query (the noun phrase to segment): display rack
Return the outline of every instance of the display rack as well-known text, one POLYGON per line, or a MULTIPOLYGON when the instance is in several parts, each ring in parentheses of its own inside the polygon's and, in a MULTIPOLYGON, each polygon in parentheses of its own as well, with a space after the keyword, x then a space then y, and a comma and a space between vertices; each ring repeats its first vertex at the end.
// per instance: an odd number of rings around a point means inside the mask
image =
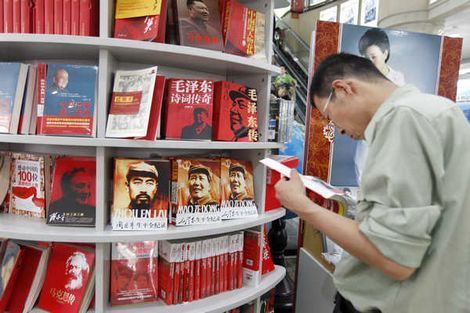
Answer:
POLYGON ((36 61, 93 64, 99 66, 96 122, 97 138, 88 138, 45 136, 0 135, 0 146, 1 150, 92 156, 96 157, 96 224, 94 228, 58 227, 46 225, 44 220, 0 214, 0 236, 13 239, 72 242, 87 242, 96 243, 96 266, 95 312, 222 312, 256 299, 277 284, 285 276, 285 269, 277 266, 275 271, 264 276, 258 285, 224 293, 187 304, 166 306, 159 302, 143 306, 111 307, 109 301, 111 242, 174 239, 220 234, 255 227, 261 231, 264 224, 285 215, 283 208, 264 213, 266 170, 258 161, 264 158, 271 149, 281 148, 280 144, 267 142, 268 134, 269 100, 271 74, 280 70, 271 64, 271 46, 273 15, 273 1, 242 1, 249 6, 266 14, 266 58, 258 59, 248 58, 196 48, 112 38, 115 0, 100 1, 100 37, 84 37, 32 34, 0 34, 0 61, 21 62, 36 61), (171 227, 167 230, 155 232, 111 231, 109 224, 109 216, 112 191, 112 157, 141 157, 197 155, 226 152, 233 158, 252 160, 256 200, 260 216, 248 219, 228 221, 217 224, 179 228, 171 227), (114 72, 119 69, 138 69, 150 66, 159 65, 159 73, 168 77, 200 78, 232 81, 256 88, 258 92, 258 111, 260 143, 218 142, 170 141, 163 140, 147 141, 105 138, 105 130, 114 72))

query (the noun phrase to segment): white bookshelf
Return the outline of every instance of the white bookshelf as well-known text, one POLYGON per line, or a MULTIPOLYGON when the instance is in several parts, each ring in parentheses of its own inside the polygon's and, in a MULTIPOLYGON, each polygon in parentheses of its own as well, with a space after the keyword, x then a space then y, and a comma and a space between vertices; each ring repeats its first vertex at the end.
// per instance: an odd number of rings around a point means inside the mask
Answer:
POLYGON ((110 308, 109 312, 124 313, 128 312, 159 313, 178 313, 182 312, 189 313, 212 313, 223 312, 232 309, 249 302, 259 297, 276 285, 282 280, 286 272, 285 268, 276 265, 274 271, 263 276, 259 285, 253 287, 245 286, 243 288, 231 291, 220 293, 220 294, 196 301, 177 305, 167 306, 161 303, 149 304, 145 305, 114 307, 110 308))
POLYGON ((222 312, 256 299, 277 284, 285 276, 285 270, 279 267, 273 272, 264 277, 259 285, 224 293, 187 304, 166 306, 160 302, 144 306, 109 307, 110 265, 110 243, 120 241, 132 241, 178 239, 221 234, 251 228, 262 230, 262 225, 285 215, 284 208, 264 213, 266 170, 258 161, 268 155, 268 150, 283 147, 277 143, 267 142, 271 74, 280 70, 271 64, 271 44, 273 20, 273 0, 252 1, 242 1, 266 14, 266 57, 262 59, 246 58, 209 50, 155 43, 116 39, 112 37, 114 9, 114 0, 102 0, 100 4, 100 37, 83 37, 33 34, 0 34, 0 62, 28 62, 36 60, 43 62, 57 62, 99 65, 96 123, 96 138, 48 136, 0 135, 0 150, 96 156, 96 226, 91 228, 49 226, 42 220, 0 214, 0 237, 29 240, 96 243, 96 264, 95 312, 222 312), (109 224, 110 205, 112 198, 112 158, 119 157, 151 158, 157 156, 205 155, 210 153, 223 154, 233 157, 252 161, 253 165, 256 202, 259 209, 259 216, 249 219, 226 221, 217 224, 177 228, 170 226, 168 230, 151 232, 135 231, 111 231, 109 224), (256 88, 258 92, 258 118, 260 141, 256 143, 164 140, 150 141, 104 138, 114 72, 119 69, 137 69, 155 65, 159 66, 159 73, 168 77, 196 78, 232 81, 256 88))
POLYGON ((268 223, 285 215, 285 209, 277 209, 269 212, 262 213, 256 217, 252 217, 244 219, 231 220, 209 225, 196 225, 188 227, 177 227, 170 225, 167 230, 153 231, 113 231, 109 225, 103 230, 98 230, 95 228, 75 228, 59 226, 52 226, 48 225, 41 219, 9 215, 0 217, 0 238, 6 238, 22 240, 50 241, 59 242, 92 242, 96 243, 127 242, 153 240, 165 240, 189 238, 208 236, 238 231, 244 229, 259 226, 268 223), (28 228, 27 232, 23 231, 28 228))

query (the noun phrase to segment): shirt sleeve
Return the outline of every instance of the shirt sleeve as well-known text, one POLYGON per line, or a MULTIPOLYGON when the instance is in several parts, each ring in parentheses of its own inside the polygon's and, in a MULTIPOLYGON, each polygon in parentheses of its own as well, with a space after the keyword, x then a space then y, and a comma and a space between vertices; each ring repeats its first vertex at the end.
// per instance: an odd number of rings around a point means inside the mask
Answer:
POLYGON ((419 268, 428 248, 432 241, 432 231, 441 214, 440 188, 439 184, 443 175, 443 150, 441 141, 438 133, 427 119, 410 108, 397 108, 382 119, 376 126, 375 134, 371 144, 368 157, 362 179, 362 190, 365 200, 359 203, 357 219, 360 223, 360 229, 379 250, 382 254, 399 264, 413 268, 419 268))

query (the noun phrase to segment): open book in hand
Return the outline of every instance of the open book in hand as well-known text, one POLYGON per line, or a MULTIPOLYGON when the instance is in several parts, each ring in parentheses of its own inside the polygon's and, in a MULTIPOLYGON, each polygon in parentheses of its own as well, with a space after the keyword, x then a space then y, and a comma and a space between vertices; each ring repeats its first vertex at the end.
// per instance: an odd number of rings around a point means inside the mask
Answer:
MULTIPOLYGON (((304 185, 308 189, 326 199, 334 200, 340 202, 344 203, 346 207, 350 207, 355 206, 356 200, 342 190, 334 187, 317 177, 303 175, 299 174, 304 185)), ((259 161, 269 168, 278 172, 284 176, 290 178, 291 168, 290 168, 279 162, 270 158, 266 158, 259 161)))

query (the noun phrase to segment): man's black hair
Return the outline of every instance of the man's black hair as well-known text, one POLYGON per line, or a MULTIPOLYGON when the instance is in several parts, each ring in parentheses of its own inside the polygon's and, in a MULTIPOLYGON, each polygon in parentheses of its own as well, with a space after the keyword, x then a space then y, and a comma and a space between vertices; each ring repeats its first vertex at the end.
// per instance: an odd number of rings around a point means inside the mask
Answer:
POLYGON ((74 168, 68 171, 64 172, 61 178, 61 187, 62 193, 66 193, 71 192, 71 181, 73 177, 79 173, 86 172, 86 169, 83 167, 77 167, 79 168, 74 168))
POLYGON ((358 44, 358 48, 361 55, 364 56, 366 55, 366 51, 370 46, 375 45, 381 49, 382 53, 388 52, 385 62, 388 62, 390 55, 390 44, 388 36, 383 30, 376 28, 371 28, 364 33, 361 37, 358 44))
POLYGON ((371 61, 365 58, 350 54, 344 53, 340 53, 338 54, 330 55, 320 63, 312 78, 310 88, 310 97, 311 103, 315 106, 313 99, 315 96, 323 98, 328 97, 331 91, 332 82, 337 79, 342 79, 348 77, 355 77, 367 81, 388 80, 375 66, 371 61))
POLYGON ((205 113, 208 116, 209 115, 207 110, 204 108, 195 108, 193 112, 194 117, 195 117, 199 114, 201 113, 205 113))
POLYGON ((202 0, 187 0, 187 8, 190 9, 194 3, 195 2, 200 2, 204 3, 204 1, 202 0))

